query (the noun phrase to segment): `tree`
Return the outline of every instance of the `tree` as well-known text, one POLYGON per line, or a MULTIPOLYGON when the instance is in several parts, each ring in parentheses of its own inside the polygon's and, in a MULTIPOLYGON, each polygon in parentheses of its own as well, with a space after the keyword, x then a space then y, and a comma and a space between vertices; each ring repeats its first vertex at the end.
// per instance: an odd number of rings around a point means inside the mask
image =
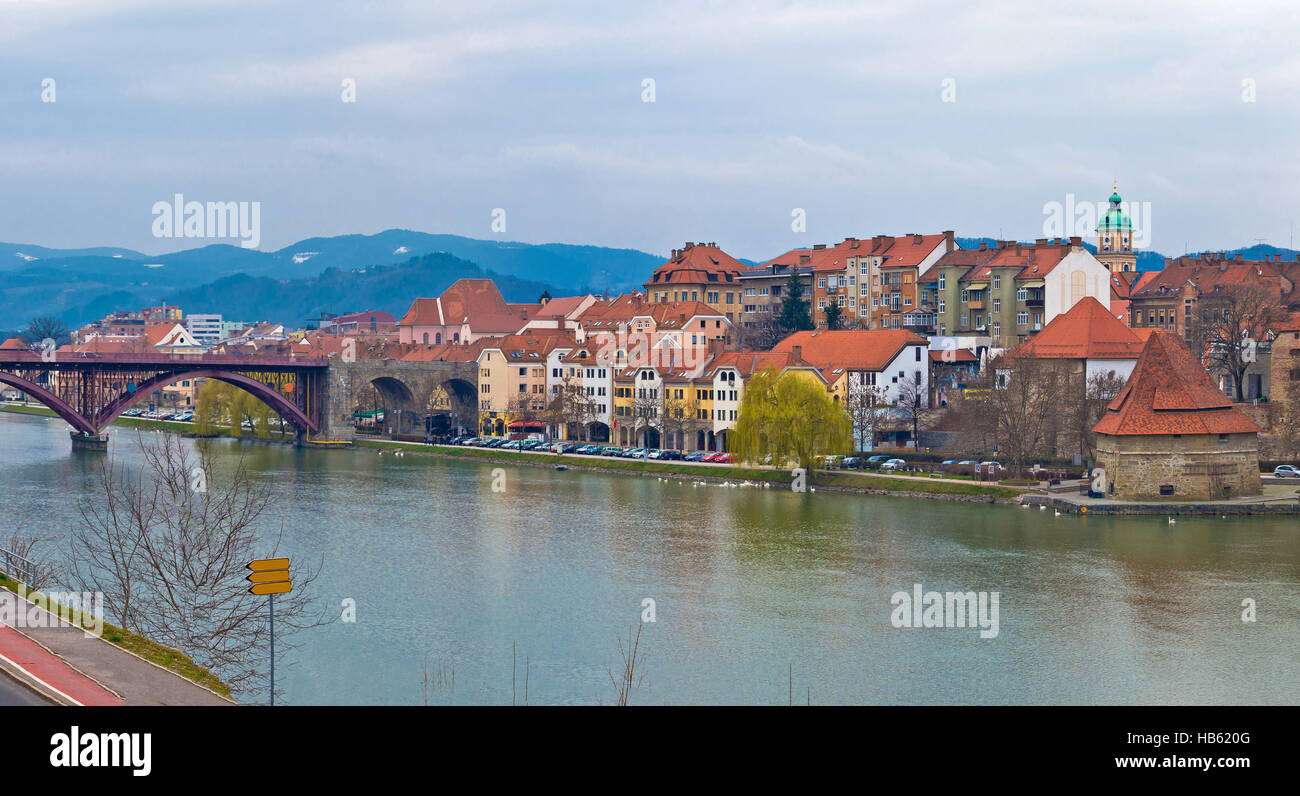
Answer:
POLYGON ((550 301, 552 297, 548 290, 544 290, 540 295, 538 299, 538 304, 544 304, 550 301))
POLYGON ((661 442, 661 447, 666 448, 674 447, 674 440, 678 449, 685 449, 688 437, 700 426, 699 413, 699 403, 695 396, 696 388, 689 384, 685 387, 664 388, 663 392, 662 413, 662 426, 664 438, 661 442))
POLYGON ((51 316, 41 316, 32 319, 20 337, 27 345, 35 345, 47 339, 53 340, 58 346, 70 340, 70 334, 65 324, 61 321, 51 316))
POLYGON ((1204 356, 1207 368, 1211 373, 1228 376, 1232 382, 1234 401, 1243 402, 1246 371, 1257 361, 1260 343, 1276 324, 1287 319, 1287 312, 1281 303, 1278 285, 1269 281, 1258 281, 1217 287, 1213 292, 1202 295, 1199 301, 1201 316, 1190 324, 1189 344, 1194 353, 1204 356))
MULTIPOLYGON (((115 624, 185 653, 231 686, 232 692, 250 694, 266 690, 268 632, 266 599, 248 593, 246 563, 277 554, 282 534, 262 529, 270 492, 250 476, 242 457, 230 473, 218 471, 207 444, 200 443, 197 454, 178 436, 164 433, 155 440, 139 439, 145 465, 138 470, 119 469, 111 459, 99 462, 97 493, 79 503, 82 524, 72 531, 72 575, 80 590, 103 593, 105 609, 115 624)), ((324 617, 311 615, 312 584, 320 570, 296 560, 289 569, 293 590, 276 600, 276 645, 290 646, 295 632, 324 623, 324 617)))
POLYGON ((875 445, 875 433, 888 410, 883 404, 883 397, 878 387, 867 383, 862 373, 849 373, 850 381, 846 392, 844 407, 851 419, 858 452, 870 450, 875 445))
POLYGON ((987 390, 982 400, 973 403, 973 420, 986 439, 991 439, 1002 455, 1011 462, 1011 468, 1017 476, 1023 475, 1026 464, 1031 457, 1049 455, 1054 452, 1057 432, 1063 426, 1062 405, 1069 380, 1059 361, 1024 357, 1015 360, 1015 369, 1000 385, 992 368, 982 384, 987 390))
POLYGON ((792 272, 787 282, 782 299, 779 321, 780 328, 787 332, 810 330, 814 328, 809 301, 803 298, 804 287, 798 274, 792 272))
POLYGON ((842 321, 842 310, 836 301, 830 301, 826 306, 824 310, 828 330, 832 330, 839 329, 842 321))
POLYGON ((929 411, 929 398, 926 388, 917 377, 911 379, 901 378, 898 385, 898 397, 896 401, 896 412, 899 419, 905 424, 911 427, 913 444, 916 449, 920 449, 919 429, 922 421, 929 411))
POLYGON ((1124 386, 1126 379, 1113 370, 1095 373, 1079 385, 1072 380, 1063 398, 1063 414, 1070 434, 1076 438, 1072 441, 1082 462, 1092 458, 1095 447, 1096 434, 1091 430, 1101 418, 1108 404, 1124 386))
POLYGON ((842 454, 851 451, 853 431, 850 416, 831 397, 821 384, 793 372, 778 375, 774 370, 768 369, 753 375, 746 384, 734 430, 728 437, 732 449, 743 461, 760 462, 770 455, 776 463, 793 463, 808 471, 813 471, 819 454, 842 454))

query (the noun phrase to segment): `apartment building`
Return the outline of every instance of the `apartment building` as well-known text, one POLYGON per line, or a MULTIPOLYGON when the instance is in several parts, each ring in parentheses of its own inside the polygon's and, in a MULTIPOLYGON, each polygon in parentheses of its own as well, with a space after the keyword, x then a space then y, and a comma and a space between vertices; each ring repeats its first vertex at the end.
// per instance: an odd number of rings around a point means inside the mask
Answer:
POLYGON ((942 336, 988 336, 992 349, 1007 348, 1025 340, 1089 295, 1109 310, 1112 295, 1111 272, 1084 247, 1080 237, 1065 239, 1038 239, 1033 245, 1001 240, 996 247, 953 251, 940 258, 933 267, 933 279, 925 279, 926 290, 933 290, 937 333, 942 336))
POLYGON ((698 302, 706 304, 733 324, 739 323, 742 309, 740 276, 746 269, 745 265, 719 248, 715 242, 703 243, 686 242, 683 248, 673 250, 671 258, 658 267, 644 286, 646 297, 650 303, 669 303, 698 302))

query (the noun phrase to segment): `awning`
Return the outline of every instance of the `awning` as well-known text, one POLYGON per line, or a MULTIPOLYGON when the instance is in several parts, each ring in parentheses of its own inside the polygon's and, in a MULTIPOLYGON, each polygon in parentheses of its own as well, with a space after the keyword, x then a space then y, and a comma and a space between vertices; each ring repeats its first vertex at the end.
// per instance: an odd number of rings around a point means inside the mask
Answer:
POLYGON ((1039 288, 1045 286, 1045 280, 1040 278, 1036 279, 1026 280, 1019 282, 1020 286, 1032 288, 1039 288))
POLYGON ((971 283, 967 285, 967 290, 982 290, 987 288, 989 283, 987 281, 981 282, 971 283))
POLYGON ((545 425, 543 423, 535 421, 529 421, 525 423, 525 421, 517 420, 508 424, 507 428, 513 430, 518 430, 526 428, 530 430, 536 430, 540 431, 545 429, 545 425))

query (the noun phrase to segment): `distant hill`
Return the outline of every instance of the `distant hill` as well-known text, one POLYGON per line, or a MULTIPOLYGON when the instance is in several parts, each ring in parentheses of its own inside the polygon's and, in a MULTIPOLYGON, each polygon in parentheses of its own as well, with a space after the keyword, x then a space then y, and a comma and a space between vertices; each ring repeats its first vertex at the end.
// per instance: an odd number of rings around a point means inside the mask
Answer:
MULTIPOLYGON (((271 280, 309 280, 335 268, 346 272, 374 266, 402 266, 421 256, 443 253, 481 269, 465 276, 489 271, 527 283, 550 285, 553 296, 560 287, 588 286, 595 291, 622 292, 638 288, 664 258, 636 250, 562 244, 533 244, 484 240, 401 230, 390 230, 374 235, 352 235, 307 239, 271 253, 218 244, 153 257, 127 249, 102 248, 58 250, 33 245, 0 243, 0 328, 18 328, 37 315, 54 315, 73 327, 101 317, 108 311, 155 305, 164 298, 240 275, 271 280)), ((396 279, 394 300, 405 307, 415 295, 396 279)), ((184 303, 184 311, 201 311, 184 303)))
MULTIPOLYGON (((1231 256, 1241 253, 1244 259, 1253 260, 1263 259, 1265 255, 1282 255, 1282 260, 1296 260, 1300 251, 1263 244, 1258 244, 1253 246, 1223 251, 1224 255, 1231 256)), ((1163 269, 1165 259, 1180 255, 1167 255, 1153 250, 1141 249, 1137 252, 1137 271, 1157 271, 1163 269)), ((991 247, 996 246, 997 238, 980 237, 972 238, 958 237, 954 239, 961 248, 977 248, 982 241, 991 247)), ((1085 241, 1084 245, 1091 253, 1096 253, 1096 246, 1085 241)), ((1192 255, 1201 254, 1209 252, 1193 252, 1192 255)), ((1032 241, 1021 241, 1026 244, 1032 241)))
POLYGON ((347 271, 332 267, 318 276, 294 280, 282 280, 244 274, 225 277, 208 284, 166 295, 167 303, 183 307, 187 313, 220 313, 230 320, 273 320, 299 327, 324 312, 340 313, 365 309, 388 311, 401 318, 415 297, 438 295, 459 278, 491 278, 508 302, 535 302, 545 290, 556 296, 577 293, 578 289, 498 274, 447 254, 430 254, 396 265, 376 266, 347 271))

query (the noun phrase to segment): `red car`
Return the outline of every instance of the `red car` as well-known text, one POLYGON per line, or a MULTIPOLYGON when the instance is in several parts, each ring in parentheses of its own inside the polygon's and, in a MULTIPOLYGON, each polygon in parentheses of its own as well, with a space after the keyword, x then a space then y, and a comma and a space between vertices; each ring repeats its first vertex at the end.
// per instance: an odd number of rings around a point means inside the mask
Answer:
POLYGON ((713 463, 731 463, 734 459, 730 453, 722 452, 709 455, 703 458, 702 461, 713 463))

